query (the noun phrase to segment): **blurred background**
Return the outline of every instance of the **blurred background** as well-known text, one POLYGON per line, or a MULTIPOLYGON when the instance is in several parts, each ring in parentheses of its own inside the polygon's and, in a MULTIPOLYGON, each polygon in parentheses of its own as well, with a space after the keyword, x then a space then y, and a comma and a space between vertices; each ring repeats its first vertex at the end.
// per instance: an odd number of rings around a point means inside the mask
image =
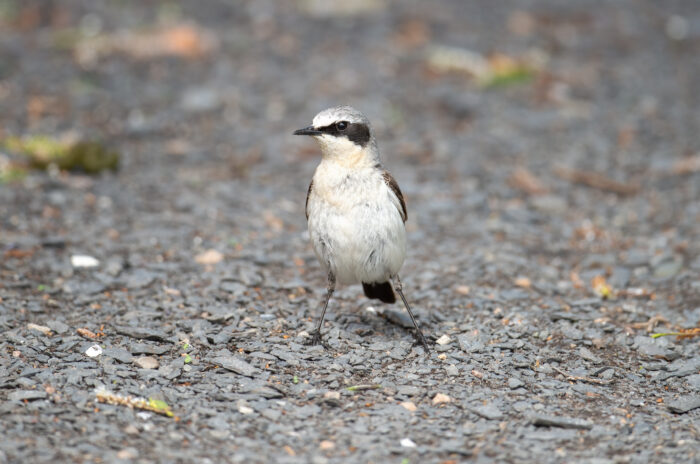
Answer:
MULTIPOLYGON (((302 201, 320 153, 311 142, 290 135, 323 108, 343 103, 362 109, 372 120, 387 166, 394 172, 408 198, 414 256, 441 256, 424 271, 450 268, 457 278, 496 287, 499 278, 514 279, 530 266, 576 256, 569 264, 555 264, 550 274, 568 282, 570 273, 584 273, 583 283, 602 273, 610 276, 620 255, 580 267, 584 254, 638 248, 643 266, 620 267, 617 285, 627 286, 632 278, 673 278, 697 259, 700 185, 699 88, 700 12, 695 1, 601 1, 403 2, 384 0, 349 0, 333 5, 320 0, 179 2, 0 0, 0 174, 2 245, 12 253, 46 242, 68 243, 110 259, 109 247, 118 247, 119 266, 188 261, 213 247, 224 256, 260 255, 261 262, 302 263, 291 271, 297 277, 309 260, 302 201), (502 249, 512 248, 503 261, 519 265, 491 271, 486 263, 497 260, 502 249)), ((57 286, 72 273, 65 260, 50 261, 45 265, 58 276, 57 286)))

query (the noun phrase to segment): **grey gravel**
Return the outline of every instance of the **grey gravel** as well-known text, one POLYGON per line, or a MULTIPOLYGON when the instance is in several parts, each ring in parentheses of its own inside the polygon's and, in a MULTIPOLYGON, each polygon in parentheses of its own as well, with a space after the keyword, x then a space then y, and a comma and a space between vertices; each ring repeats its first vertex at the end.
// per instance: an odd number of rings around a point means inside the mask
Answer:
POLYGON ((697 89, 700 85, 700 12, 696 0, 591 2, 503 1, 498 2, 347 0, 148 2, 1 0, 0 5, 0 419, 0 462, 182 462, 285 463, 402 462, 673 463, 698 461, 699 339, 651 338, 653 333, 696 327, 700 321, 700 185, 697 89), (307 186, 321 155, 312 141, 291 135, 323 107, 349 103, 370 116, 385 166, 399 182, 407 204, 407 258, 401 273, 405 293, 433 350, 428 354, 415 343, 411 321, 402 305, 365 300, 360 286, 337 286, 322 332, 328 348, 307 345, 325 293, 326 279, 309 244, 304 207, 307 186), (98 173, 31 169, 11 180, 27 161, 6 139, 44 137, 62 140, 97 140, 120 155, 119 170, 98 173), (97 390, 168 405, 176 417, 97 401, 97 390), (528 69, 490 81, 470 66, 523 62, 528 69), (71 255, 93 255, 101 264, 95 268, 73 269, 71 255), (100 357, 84 355, 92 344, 103 348, 100 357), (50 327, 52 334, 27 329, 28 324, 50 327), (602 277, 611 293, 592 287, 602 277))

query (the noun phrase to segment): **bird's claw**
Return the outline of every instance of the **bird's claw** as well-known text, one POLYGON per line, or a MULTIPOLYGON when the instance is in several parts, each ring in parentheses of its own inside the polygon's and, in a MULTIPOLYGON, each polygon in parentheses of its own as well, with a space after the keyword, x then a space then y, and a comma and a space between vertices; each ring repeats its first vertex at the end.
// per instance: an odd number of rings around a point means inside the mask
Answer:
POLYGON ((424 336, 420 331, 417 331, 416 341, 422 345, 426 353, 430 353, 430 349, 424 336))
POLYGON ((311 339, 307 342, 307 345, 313 346, 317 345, 320 345, 329 350, 331 349, 330 345, 329 345, 322 339, 320 331, 314 331, 309 335, 311 335, 311 339))

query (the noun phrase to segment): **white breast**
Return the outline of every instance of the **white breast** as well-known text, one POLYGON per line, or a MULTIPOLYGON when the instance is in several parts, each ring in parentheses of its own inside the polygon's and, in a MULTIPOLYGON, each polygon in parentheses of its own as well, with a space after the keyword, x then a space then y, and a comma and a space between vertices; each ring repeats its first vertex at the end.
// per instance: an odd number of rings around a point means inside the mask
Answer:
POLYGON ((357 167, 347 167, 325 159, 318 167, 313 179, 313 188, 309 197, 308 210, 308 225, 313 247, 324 268, 333 272, 338 282, 342 284, 384 282, 398 273, 404 261, 406 244, 405 230, 395 195, 386 184, 379 169, 373 166, 357 167))

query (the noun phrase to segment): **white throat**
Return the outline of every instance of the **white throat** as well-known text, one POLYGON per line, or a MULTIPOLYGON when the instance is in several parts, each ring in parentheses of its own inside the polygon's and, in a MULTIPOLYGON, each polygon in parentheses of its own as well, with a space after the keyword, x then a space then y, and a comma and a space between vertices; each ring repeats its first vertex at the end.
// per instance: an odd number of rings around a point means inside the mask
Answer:
POLYGON ((346 137, 339 137, 326 134, 314 137, 318 143, 321 149, 323 160, 334 162, 346 167, 358 168, 365 167, 371 167, 375 165, 379 162, 379 153, 375 142, 373 139, 363 147, 351 141, 346 137))

